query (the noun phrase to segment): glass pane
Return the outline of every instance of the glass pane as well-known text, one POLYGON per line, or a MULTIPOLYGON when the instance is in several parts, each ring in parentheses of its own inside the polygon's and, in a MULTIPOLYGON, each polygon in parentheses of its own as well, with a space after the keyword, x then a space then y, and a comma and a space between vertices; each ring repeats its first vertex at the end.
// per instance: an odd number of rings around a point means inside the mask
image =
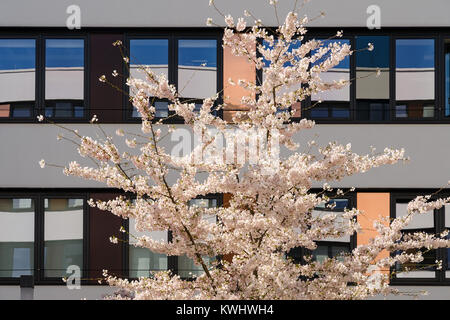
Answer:
POLYGON ((36 41, 33 39, 0 39, 0 118, 17 117, 31 117, 35 102, 35 89, 36 63, 35 59, 36 55, 36 41))
POLYGON ((445 65, 445 116, 448 117, 450 116, 450 39, 445 39, 444 42, 445 65))
POLYGON ((74 106, 83 107, 84 91, 84 68, 85 64, 84 57, 84 39, 45 39, 45 88, 46 110, 46 115, 50 117, 73 117, 73 110, 74 106), (66 100, 58 103, 57 100, 66 100))
MULTIPOLYGON (((311 108, 311 118, 320 118, 324 117, 339 118, 349 118, 350 114, 348 110, 350 105, 350 86, 347 85, 338 90, 330 90, 311 95, 312 105, 321 99, 322 103, 311 108), (327 108, 332 112, 324 112, 327 108), (313 111, 318 108, 321 111, 313 111)), ((324 72, 319 75, 322 80, 327 83, 332 83, 335 81, 346 80, 346 81, 350 80, 350 60, 348 56, 336 66, 326 72, 324 72)), ((350 44, 350 40, 323 40, 323 46, 327 46, 333 43, 350 44)), ((314 63, 317 64, 326 60, 329 54, 320 59, 314 63)))
POLYGON ((356 92, 357 106, 356 115, 358 120, 363 120, 380 121, 389 119, 389 90, 390 40, 388 36, 356 36, 356 49, 361 51, 356 51, 356 92), (364 50, 368 47, 368 43, 372 43, 374 47, 373 51, 364 50), (379 68, 380 74, 377 78, 376 73, 379 68))
MULTIPOLYGON (((183 278, 190 278, 194 276, 198 276, 203 275, 204 271, 201 265, 196 265, 193 260, 189 258, 185 255, 178 257, 178 274, 183 278)), ((203 260, 208 267, 215 259, 215 257, 202 256, 203 260)))
POLYGON ((22 275, 32 275, 34 267, 34 203, 33 199, 21 198, 13 199, 0 199, 0 226, 3 226, 0 236, 0 277, 19 277, 22 275))
MULTIPOLYGON (((319 107, 315 106, 317 107, 313 107, 310 112, 312 118, 325 118, 329 117, 329 115, 328 108, 319 107)), ((321 105, 323 105, 322 103, 321 105)))
POLYGON ((215 95, 217 91, 217 40, 188 40, 178 40, 178 89, 181 97, 190 98, 205 98, 215 95))
POLYGON ((145 73, 141 69, 147 67, 157 74, 164 74, 168 79, 168 45, 169 47, 168 39, 132 39, 130 42, 130 72, 132 77, 145 80, 145 73))
POLYGON ((67 276, 66 271, 67 267, 71 265, 76 265, 83 271, 83 199, 49 198, 45 200, 44 231, 44 273, 45 277, 54 277, 61 278, 67 276))
MULTIPOLYGON (((399 278, 434 278, 436 273, 435 274, 436 266, 435 268, 436 260, 436 250, 432 250, 428 251, 424 248, 422 248, 423 256, 423 261, 416 263, 408 263, 402 264, 396 263, 396 276, 399 278), (407 269, 410 272, 406 272, 407 269)), ((411 249, 406 252, 412 254, 417 252, 417 249, 411 249)))
POLYGON ((328 246, 323 246, 319 245, 313 252, 313 260, 315 261, 322 262, 328 258, 328 246))
POLYGON ((129 243, 130 243, 129 250, 129 278, 147 277, 152 274, 150 273, 168 269, 168 259, 166 255, 155 253, 146 248, 133 246, 137 242, 136 237, 143 236, 145 235, 157 241, 168 242, 168 232, 166 231, 140 232, 136 230, 136 220, 131 218, 129 221, 129 228, 130 232, 129 243))
MULTIPOLYGON (((182 277, 190 278, 194 275, 200 275, 204 273, 202 266, 194 264, 194 261, 185 255, 178 257, 178 274, 182 277)), ((190 200, 189 205, 192 206, 196 206, 202 208, 210 208, 217 207, 217 199, 199 198, 201 199, 194 199, 190 200)), ((205 215, 201 217, 211 223, 216 223, 216 215, 205 215)), ((203 256, 204 262, 208 265, 213 262, 217 258, 213 257, 203 256)))
MULTIPOLYGON (((169 62, 169 43, 168 39, 132 39, 130 42, 130 73, 131 77, 138 79, 146 80, 146 74, 143 68, 149 68, 157 74, 164 74, 168 80, 169 78, 169 70, 168 66, 169 62)), ((155 101, 154 105, 156 109, 155 116, 161 118, 168 117, 168 102, 155 101)), ((140 118, 140 116, 137 110, 133 106, 132 117, 140 118)), ((130 96, 134 96, 134 92, 130 92, 130 96)))
POLYGON ((71 117, 72 115, 72 104, 67 102, 56 102, 55 107, 55 112, 54 116, 57 117, 71 117))
POLYGON ((340 261, 343 261, 344 259, 345 254, 350 252, 350 251, 349 247, 343 246, 331 246, 331 254, 333 258, 335 258, 340 261))
POLYGON ((409 118, 417 119, 434 117, 435 81, 435 47, 434 39, 398 39, 396 42, 396 98, 397 102, 396 117, 401 118, 409 118))
MULTIPOLYGON (((429 211, 429 212, 421 214, 418 214, 414 216, 409 224, 405 229, 404 227, 405 230, 410 229, 425 229, 434 228, 434 216, 433 211, 429 211)), ((399 217, 407 215, 407 202, 397 202, 396 205, 396 217, 399 217)))
POLYGON ((30 106, 16 106, 12 108, 12 117, 15 118, 27 118, 32 116, 32 107, 30 106))
MULTIPOLYGON (((349 207, 349 199, 342 199, 336 198, 338 199, 331 199, 329 202, 320 204, 319 206, 315 207, 312 213, 312 217, 321 217, 330 213, 331 212, 337 212, 337 217, 335 220, 335 227, 339 229, 345 228, 348 224, 348 219, 342 217, 342 213, 345 209, 349 207)), ((350 242, 350 235, 345 235, 341 237, 329 237, 322 239, 317 240, 324 241, 330 241, 348 243, 350 242)))

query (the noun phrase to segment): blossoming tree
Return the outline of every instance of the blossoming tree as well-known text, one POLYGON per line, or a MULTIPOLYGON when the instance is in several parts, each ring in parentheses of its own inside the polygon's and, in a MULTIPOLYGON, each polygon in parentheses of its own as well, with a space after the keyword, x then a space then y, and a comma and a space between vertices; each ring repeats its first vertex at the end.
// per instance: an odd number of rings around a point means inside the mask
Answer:
MULTIPOLYGON (((101 182, 124 191, 124 195, 109 201, 90 200, 89 204, 126 219, 134 218, 137 231, 171 230, 171 242, 158 241, 146 236, 138 237, 136 245, 161 254, 172 256, 188 255, 204 272, 188 281, 169 271, 155 272, 150 276, 131 281, 105 273, 105 282, 122 289, 111 298, 127 299, 360 299, 379 294, 399 293, 389 283, 389 273, 379 270, 390 270, 394 265, 418 262, 423 259, 423 251, 443 247, 450 247, 445 235, 431 235, 423 233, 403 234, 402 230, 414 217, 447 203, 449 199, 434 199, 429 196, 418 197, 408 205, 408 215, 389 221, 379 221, 373 224, 378 234, 370 243, 359 245, 347 254, 319 261, 305 255, 303 263, 297 263, 286 254, 292 249, 301 247, 314 252, 318 241, 331 237, 358 234, 361 230, 356 218, 361 212, 356 209, 347 209, 341 214, 331 211, 322 215, 313 214, 314 207, 325 204, 332 207, 331 197, 341 197, 345 191, 332 189, 327 184, 370 169, 404 160, 404 150, 385 149, 382 153, 355 154, 349 145, 331 143, 320 148, 310 143, 308 152, 302 152, 294 139, 315 124, 309 120, 292 121, 295 111, 292 106, 321 91, 336 90, 348 85, 348 81, 325 82, 321 76, 353 52, 349 45, 337 41, 327 42, 304 38, 308 19, 300 16, 295 8, 278 28, 267 28, 247 10, 236 22, 230 15, 223 15, 226 25, 223 38, 223 46, 230 48, 233 55, 247 58, 263 75, 263 82, 230 79, 228 84, 243 87, 250 92, 240 101, 249 109, 235 114, 230 124, 216 114, 225 106, 219 102, 220 93, 204 100, 200 110, 195 110, 195 104, 180 99, 178 92, 165 76, 144 67, 145 80, 128 78, 132 103, 142 117, 142 131, 137 138, 125 140, 132 151, 121 152, 109 135, 97 140, 72 131, 79 140, 79 155, 93 159, 98 165, 86 168, 73 160, 64 169, 64 174, 101 182), (200 132, 200 142, 185 155, 174 155, 161 144, 164 136, 155 118, 154 98, 170 100, 169 107, 194 132, 200 132), (225 194, 230 198, 227 206, 208 208, 189 205, 190 201, 209 194, 225 194), (324 182, 323 192, 311 192, 312 185, 324 182), (392 253, 386 257, 377 258, 383 250, 392 253), (243 149, 238 154, 233 153, 239 143, 243 149), (224 137, 228 146, 216 142, 224 137), (249 28, 245 22, 250 19, 254 21, 249 28), (173 172, 176 177, 172 182, 168 177, 173 172), (203 217, 216 216, 215 222, 203 217), (256 161, 250 160, 256 154, 256 161)), ((122 137, 125 133, 120 128, 115 134, 122 137)), ((118 41, 113 44, 122 48, 122 43, 118 41)), ((339 31, 332 39, 343 35, 339 31)), ((100 81, 109 82, 103 75, 100 81)), ((169 132, 177 129, 171 126, 169 132)))

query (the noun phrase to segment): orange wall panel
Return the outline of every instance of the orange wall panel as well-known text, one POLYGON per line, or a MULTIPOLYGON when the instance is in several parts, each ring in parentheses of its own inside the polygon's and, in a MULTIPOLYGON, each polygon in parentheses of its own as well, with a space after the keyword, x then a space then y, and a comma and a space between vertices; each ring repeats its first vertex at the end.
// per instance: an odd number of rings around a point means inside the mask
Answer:
MULTIPOLYGON (((358 222, 362 228, 362 232, 357 234, 357 244, 359 245, 368 243, 370 239, 375 237, 377 233, 373 226, 373 222, 378 220, 382 217, 390 217, 390 193, 357 193, 357 209, 358 209, 364 212, 358 216, 358 222)), ((389 252, 383 250, 377 258, 377 259, 387 257, 389 252)))
POLYGON ((250 94, 249 91, 237 85, 238 80, 241 79, 253 82, 254 83, 256 79, 256 71, 254 63, 249 62, 246 57, 237 57, 233 55, 230 48, 225 47, 223 53, 223 67, 224 101, 227 105, 224 109, 224 119, 230 122, 233 115, 233 111, 246 109, 246 107, 241 105, 241 98, 250 94), (230 85, 228 81, 230 78, 237 84, 235 85, 230 85))

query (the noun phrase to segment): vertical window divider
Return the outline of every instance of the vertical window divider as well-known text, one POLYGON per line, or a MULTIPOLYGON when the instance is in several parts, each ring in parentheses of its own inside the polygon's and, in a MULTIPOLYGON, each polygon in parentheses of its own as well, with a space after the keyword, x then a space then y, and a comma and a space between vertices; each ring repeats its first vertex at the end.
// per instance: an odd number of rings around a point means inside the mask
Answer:
POLYGON ((84 81, 83 106, 84 112, 83 119, 90 119, 89 114, 90 116, 90 69, 90 45, 91 33, 87 33, 86 35, 83 35, 84 43, 84 81))
POLYGON ((79 197, 83 199, 83 267, 82 265, 83 270, 81 270, 82 274, 81 276, 83 280, 80 283, 84 284, 88 283, 88 279, 90 274, 89 263, 89 245, 90 241, 89 232, 90 231, 89 224, 89 206, 87 202, 89 196, 88 194, 84 194, 79 197))
MULTIPOLYGON (((130 75, 129 66, 127 69, 127 63, 124 62, 122 56, 122 73, 124 78, 122 82, 122 89, 124 93, 122 98, 123 108, 122 115, 124 120, 126 120, 130 119, 132 115, 133 107, 129 100, 129 95, 126 94, 127 93, 129 94, 129 87, 126 83, 128 77, 129 79, 130 75)), ((127 33, 125 33, 123 41, 123 43, 125 50, 124 55, 130 58, 130 35, 127 33)))
POLYGON ((123 256, 122 263, 123 270, 122 271, 124 277, 128 278, 130 277, 129 266, 129 251, 130 239, 129 232, 130 233, 129 226, 129 218, 127 219, 123 219, 122 217, 122 225, 128 232, 128 233, 122 233, 122 238, 124 241, 122 247, 122 252, 123 256))
POLYGON ((437 34, 435 41, 436 42, 435 57, 435 98, 437 119, 441 120, 445 120, 445 56, 444 52, 445 50, 444 39, 442 34, 437 34))
MULTIPOLYGON (((349 109, 350 107, 349 114, 349 119, 347 120, 354 121, 356 120, 356 107, 357 109, 356 100, 356 87, 357 83, 356 78, 357 73, 356 72, 356 56, 357 52, 356 52, 349 57, 350 74, 350 77, 351 81, 349 85, 350 94, 349 109)), ((351 48, 353 48, 353 50, 356 50, 356 39, 354 35, 352 35, 347 38, 350 40, 351 48)))
POLYGON ((37 114, 45 114, 44 110, 45 100, 45 93, 43 93, 45 89, 45 41, 43 38, 42 34, 39 34, 37 42, 37 50, 38 58, 36 62, 36 69, 37 79, 38 86, 37 84, 36 101, 36 106, 37 114))
POLYGON ((34 242, 33 265, 33 272, 34 280, 35 284, 39 280, 40 260, 39 262, 40 252, 40 234, 41 236, 40 229, 41 224, 40 219, 40 205, 39 201, 40 201, 38 196, 33 196, 32 198, 34 202, 34 242))
POLYGON ((396 48, 396 38, 393 33, 389 33, 390 39, 390 68, 389 73, 390 87, 389 91, 390 99, 389 98, 390 104, 389 102, 390 108, 390 121, 395 121, 396 117, 396 92, 395 88, 396 84, 396 48))
POLYGON ((38 250, 36 253, 38 257, 37 270, 36 275, 37 273, 37 282, 41 282, 44 278, 44 263, 45 251, 44 246, 45 248, 44 241, 45 237, 44 234, 45 230, 44 228, 45 220, 44 222, 45 217, 44 212, 44 199, 42 195, 43 194, 39 194, 38 199, 38 220, 39 222, 37 232, 38 246, 38 250))
MULTIPOLYGON (((217 36, 217 43, 216 47, 217 51, 216 74, 217 79, 216 84, 217 84, 216 91, 220 93, 219 94, 218 98, 215 104, 214 105, 216 106, 223 103, 224 91, 223 92, 224 87, 224 83, 223 74, 224 70, 223 65, 224 58, 223 60, 223 52, 222 41, 223 43, 222 37, 223 33, 219 33, 217 36)), ((222 120, 223 118, 223 108, 222 108, 217 111, 214 111, 213 114, 219 116, 222 120)))

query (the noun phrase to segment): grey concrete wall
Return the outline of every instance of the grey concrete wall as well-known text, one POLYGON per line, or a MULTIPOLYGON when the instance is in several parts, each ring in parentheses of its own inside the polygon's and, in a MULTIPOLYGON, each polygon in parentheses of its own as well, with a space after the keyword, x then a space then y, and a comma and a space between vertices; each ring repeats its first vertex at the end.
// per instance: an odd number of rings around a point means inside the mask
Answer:
MULTIPOLYGON (((36 286, 34 290, 34 300, 80 300, 82 299, 95 300, 102 299, 103 295, 113 293, 116 289, 106 286, 97 286, 83 286, 78 290, 70 290, 63 286, 36 286)), ((409 286, 403 286, 401 287, 396 287, 406 294, 396 296, 392 295, 386 297, 380 296, 370 298, 370 300, 408 300, 412 299, 427 300, 450 300, 450 287, 446 286, 417 286, 413 287, 409 286), (419 295, 420 292, 428 291, 428 295, 419 295), (412 296, 405 293, 415 294, 412 296)), ((20 294, 20 286, 0 286, 0 300, 19 300, 21 295, 20 294)))
MULTIPOLYGON (((386 147, 405 148, 407 156, 411 158, 411 162, 376 168, 366 173, 353 176, 332 184, 337 187, 382 188, 435 188, 445 186, 450 178, 450 125, 442 124, 404 125, 398 124, 380 125, 352 125, 348 124, 328 125, 322 124, 301 133, 296 138, 301 144, 300 150, 305 150, 306 142, 313 139, 321 146, 332 140, 343 144, 352 143, 354 151, 362 154, 369 153, 371 145, 381 151, 386 147)), ((41 188, 70 187, 78 188, 87 187, 104 187, 103 184, 86 181, 79 178, 65 176, 60 168, 49 168, 41 169, 37 163, 43 158, 49 163, 63 165, 72 160, 79 160, 83 164, 93 164, 79 156, 74 145, 65 141, 57 141, 56 135, 65 131, 48 124, 8 124, 0 124, 0 188, 43 187, 41 188)), ((114 125, 107 124, 102 126, 104 130, 113 135, 123 151, 133 152, 123 142, 123 138, 115 136, 115 129, 121 127, 127 131, 139 133, 141 125, 129 124, 114 125)), ((80 130, 81 134, 95 137, 98 133, 90 124, 69 125, 80 130)), ((168 151, 175 144, 168 135, 163 142, 168 151)), ((178 124, 177 128, 187 128, 178 124)), ((323 186, 321 181, 317 186, 323 186)), ((167 126, 161 126, 165 130, 167 126)))
MULTIPOLYGON (((205 26, 205 22, 208 17, 214 18, 219 23, 223 22, 220 17, 208 4, 209 0, 76 0, 42 0, 38 1, 28 0, 1 0, 0 5, 0 26, 53 26, 64 27, 68 16, 65 9, 70 5, 75 4, 80 6, 82 27, 192 27, 205 26)), ((426 1, 410 0, 313 0, 301 11, 312 17, 317 16, 321 11, 325 11, 327 15, 324 19, 319 19, 311 25, 316 26, 346 27, 355 26, 365 27, 368 16, 366 12, 367 7, 374 4, 379 6, 381 10, 381 22, 383 27, 396 26, 450 26, 448 15, 450 8, 450 2, 446 0, 432 0, 426 1)), ((215 0, 218 7, 225 13, 230 13, 235 16, 242 15, 243 9, 249 9, 267 25, 277 25, 273 9, 268 4, 269 0, 215 0)), ((283 16, 293 8, 294 0, 279 0, 279 15, 283 16)))
MULTIPOLYGON (((83 286, 79 289, 74 289, 70 290, 65 286, 35 286, 34 291, 34 300, 82 300, 80 299, 95 300, 102 299, 104 295, 112 294, 115 290, 114 288, 106 286, 95 285, 87 286, 83 286)), ((0 287, 0 300, 21 300, 21 290, 19 286, 13 285, 4 285, 0 287)))

